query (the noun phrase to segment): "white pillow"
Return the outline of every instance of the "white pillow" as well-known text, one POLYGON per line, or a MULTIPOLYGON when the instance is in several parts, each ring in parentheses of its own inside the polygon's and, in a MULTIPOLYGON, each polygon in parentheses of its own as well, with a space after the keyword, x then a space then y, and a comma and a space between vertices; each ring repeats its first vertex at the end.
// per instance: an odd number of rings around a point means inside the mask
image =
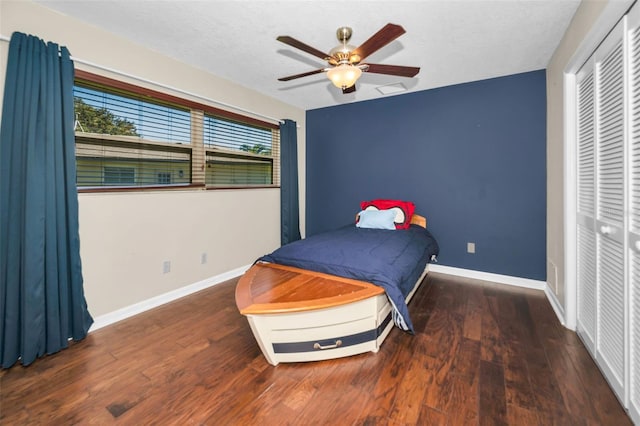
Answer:
POLYGON ((395 224, 396 211, 390 209, 385 210, 364 210, 359 213, 359 220, 356 225, 356 226, 360 228, 381 229, 394 230, 396 229, 395 224))

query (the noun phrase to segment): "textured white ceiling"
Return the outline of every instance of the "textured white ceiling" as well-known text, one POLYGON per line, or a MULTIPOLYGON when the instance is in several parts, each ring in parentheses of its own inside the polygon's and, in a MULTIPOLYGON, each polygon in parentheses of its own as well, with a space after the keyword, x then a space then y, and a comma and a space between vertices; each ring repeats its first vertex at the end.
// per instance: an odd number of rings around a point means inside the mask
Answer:
POLYGON ((510 0, 346 1, 298 1, 84 0, 38 0, 40 4, 129 39, 136 43, 306 110, 387 96, 375 88, 402 83, 410 92, 546 68, 581 0, 510 0), (339 43, 334 34, 339 26, 352 26, 353 34, 350 44, 358 46, 389 22, 402 25, 407 32, 369 57, 365 62, 422 67, 415 78, 408 78, 366 73, 358 80, 356 93, 345 95, 331 84, 324 73, 280 83, 277 78, 325 67, 320 59, 276 41, 278 35, 289 35, 326 53, 339 43))

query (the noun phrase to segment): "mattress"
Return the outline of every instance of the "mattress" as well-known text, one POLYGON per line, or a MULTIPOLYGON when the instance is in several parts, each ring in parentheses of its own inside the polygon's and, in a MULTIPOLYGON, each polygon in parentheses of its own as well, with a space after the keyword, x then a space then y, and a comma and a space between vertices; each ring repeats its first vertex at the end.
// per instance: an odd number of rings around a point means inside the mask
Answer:
POLYGON ((393 308, 392 315, 395 324, 404 331, 413 332, 413 327, 405 300, 424 270, 428 262, 438 254, 439 248, 435 239, 429 231, 417 225, 411 225, 407 230, 389 230, 358 228, 354 224, 331 231, 315 235, 286 245, 261 258, 257 261, 273 263, 369 282, 383 288, 393 308))

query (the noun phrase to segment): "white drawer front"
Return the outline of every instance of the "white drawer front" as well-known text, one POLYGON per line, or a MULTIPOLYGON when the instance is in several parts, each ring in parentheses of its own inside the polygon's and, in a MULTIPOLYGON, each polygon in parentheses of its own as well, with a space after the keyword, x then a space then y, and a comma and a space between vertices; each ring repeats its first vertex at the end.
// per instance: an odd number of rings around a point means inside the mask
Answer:
POLYGON ((310 328, 321 327, 375 317, 376 307, 376 298, 372 298, 345 305, 332 308, 282 314, 269 314, 261 315, 266 326, 273 330, 286 330, 294 328, 310 328))
MULTIPOLYGON (((372 317, 363 319, 320 327, 280 329, 272 331, 272 343, 302 342, 318 340, 339 339, 342 337, 348 336, 375 329, 377 327, 375 317, 372 317)), ((295 321, 289 327, 296 327, 295 321)))

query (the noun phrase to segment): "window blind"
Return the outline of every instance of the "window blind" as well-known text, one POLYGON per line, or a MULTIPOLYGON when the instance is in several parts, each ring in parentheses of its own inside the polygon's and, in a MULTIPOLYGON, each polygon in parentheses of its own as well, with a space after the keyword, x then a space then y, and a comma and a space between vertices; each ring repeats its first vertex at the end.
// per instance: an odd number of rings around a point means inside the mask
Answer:
POLYGON ((181 184, 191 184, 191 148, 180 145, 191 145, 191 117, 188 109, 146 100, 139 96, 111 91, 86 84, 75 84, 74 93, 77 171, 77 186, 82 187, 121 186, 147 186, 181 184))
POLYGON ((279 172, 279 131, 271 129, 252 126, 222 118, 205 115, 204 120, 204 143, 206 154, 206 185, 218 186, 276 185, 279 172))
POLYGON ((160 93, 104 78, 99 76, 96 81, 76 79, 74 93, 77 172, 77 185, 82 189, 105 187, 109 188, 190 185, 206 185, 212 187, 234 187, 236 188, 279 185, 279 129, 271 124, 264 124, 257 120, 160 93))

